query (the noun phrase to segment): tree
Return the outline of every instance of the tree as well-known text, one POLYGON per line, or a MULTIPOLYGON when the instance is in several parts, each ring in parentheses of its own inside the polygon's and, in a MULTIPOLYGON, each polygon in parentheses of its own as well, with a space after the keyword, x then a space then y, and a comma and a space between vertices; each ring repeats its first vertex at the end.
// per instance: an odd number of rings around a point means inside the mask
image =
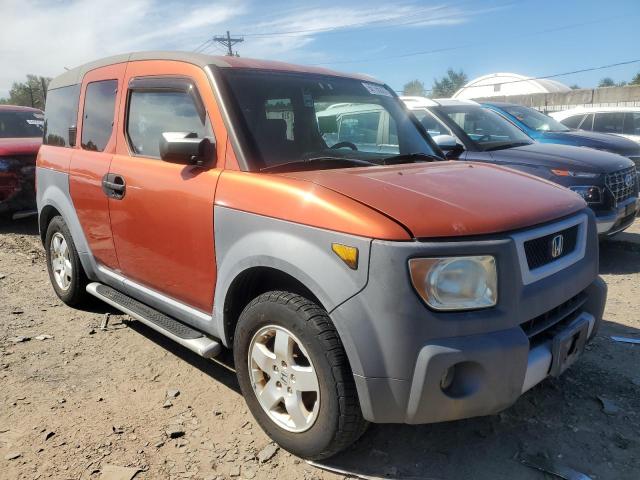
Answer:
POLYGON ((582 87, 578 86, 580 85, 574 84, 569 87, 573 90, 579 89, 582 87))
POLYGON ((458 90, 467 83, 468 79, 467 75, 461 70, 458 73, 451 68, 448 68, 447 75, 439 80, 434 79, 431 96, 434 98, 446 98, 450 97, 458 90))
POLYGON ((640 72, 638 72, 632 79, 629 83, 629 85, 640 85, 640 72))
POLYGON ((616 86, 616 85, 615 81, 611 78, 610 77, 606 77, 602 79, 601 79, 598 85, 599 88, 606 87, 611 87, 616 86))
POLYGON ((44 109, 46 97, 46 92, 51 78, 28 74, 26 82, 14 82, 10 90, 8 98, 0 98, 0 104, 7 104, 34 107, 44 109))
POLYGON ((405 84, 403 88, 403 95, 412 96, 425 96, 426 92, 423 82, 417 79, 415 79, 405 84))

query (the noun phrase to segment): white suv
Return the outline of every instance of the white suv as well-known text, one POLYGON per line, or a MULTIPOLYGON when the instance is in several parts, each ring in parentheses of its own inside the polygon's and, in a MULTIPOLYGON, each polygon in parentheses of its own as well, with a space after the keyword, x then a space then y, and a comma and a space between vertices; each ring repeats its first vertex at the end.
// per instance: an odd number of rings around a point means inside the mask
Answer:
POLYGON ((578 107, 573 109, 556 112, 549 114, 554 118, 568 127, 584 130, 620 135, 640 143, 640 107, 578 107))

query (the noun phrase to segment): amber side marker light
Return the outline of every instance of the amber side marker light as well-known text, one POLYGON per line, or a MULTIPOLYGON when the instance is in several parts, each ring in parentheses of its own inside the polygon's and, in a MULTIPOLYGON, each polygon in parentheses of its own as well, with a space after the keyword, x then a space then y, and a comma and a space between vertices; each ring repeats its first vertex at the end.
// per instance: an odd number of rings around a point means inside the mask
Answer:
POLYGON ((348 266, 355 271, 358 267, 358 249, 355 247, 345 245, 337 243, 332 243, 332 249, 335 254, 348 266))

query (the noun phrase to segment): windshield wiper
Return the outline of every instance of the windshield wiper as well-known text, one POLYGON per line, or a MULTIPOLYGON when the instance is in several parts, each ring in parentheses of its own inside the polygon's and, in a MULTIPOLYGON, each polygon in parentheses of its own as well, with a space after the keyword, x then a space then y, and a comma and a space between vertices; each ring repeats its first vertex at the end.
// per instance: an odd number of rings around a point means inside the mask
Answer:
POLYGON ((441 161, 446 160, 438 156, 429 154, 421 153, 410 153, 408 154, 401 154, 385 158, 382 162, 383 165, 391 165, 409 163, 420 162, 441 161))
POLYGON ((264 167, 259 170, 263 172, 267 171, 272 172, 282 172, 299 169, 303 169, 312 165, 313 163, 313 168, 337 168, 353 166, 376 166, 377 164, 363 160, 340 157, 321 156, 319 157, 314 157, 302 160, 297 160, 264 167))
POLYGON ((529 145, 533 142, 505 142, 499 144, 488 147, 483 149, 483 151, 493 151, 518 147, 528 145, 529 145))

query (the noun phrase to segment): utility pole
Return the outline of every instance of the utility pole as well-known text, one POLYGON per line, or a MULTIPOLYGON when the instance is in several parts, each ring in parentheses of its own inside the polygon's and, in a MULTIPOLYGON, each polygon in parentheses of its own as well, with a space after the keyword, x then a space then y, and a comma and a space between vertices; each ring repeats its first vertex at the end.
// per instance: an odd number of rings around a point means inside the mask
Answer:
POLYGON ((43 106, 44 108, 44 103, 46 103, 47 91, 47 85, 46 81, 44 77, 40 77, 41 84, 42 88, 43 102, 43 106))
POLYGON ((214 36, 213 41, 218 43, 226 47, 228 51, 226 55, 229 56, 239 56, 236 50, 235 54, 232 48, 235 44, 243 42, 245 38, 241 37, 232 38, 229 31, 227 31, 225 36, 214 36))

